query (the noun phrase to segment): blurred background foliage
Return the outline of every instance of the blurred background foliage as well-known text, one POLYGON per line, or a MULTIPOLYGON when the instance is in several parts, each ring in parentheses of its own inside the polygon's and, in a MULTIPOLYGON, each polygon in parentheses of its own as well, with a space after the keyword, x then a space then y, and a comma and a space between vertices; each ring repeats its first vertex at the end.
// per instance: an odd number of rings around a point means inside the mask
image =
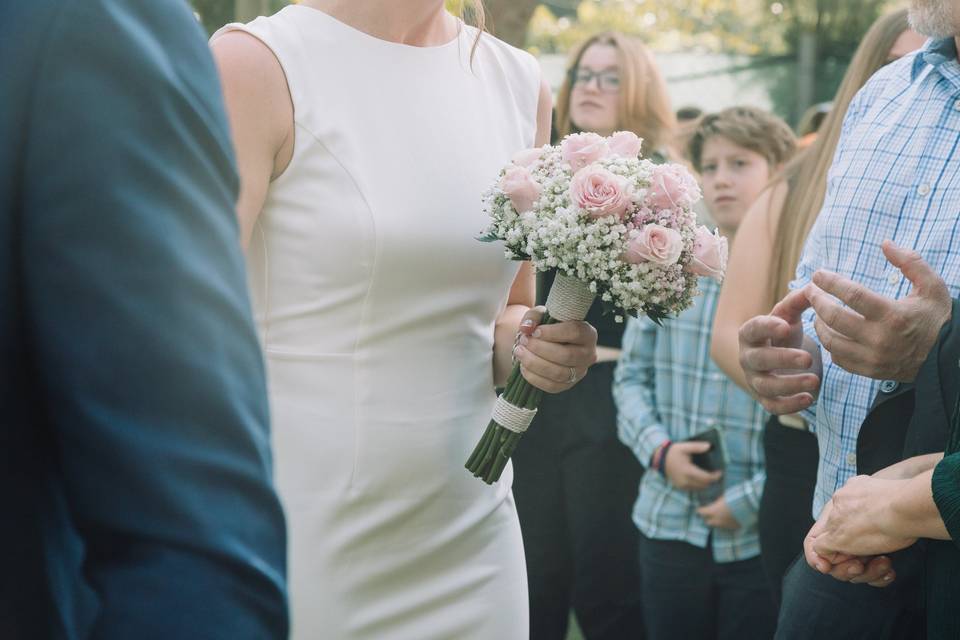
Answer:
MULTIPOLYGON (((579 41, 600 30, 614 29, 639 37, 659 54, 678 53, 730 56, 727 68, 699 68, 695 59, 684 56, 684 68, 664 69, 670 83, 693 82, 705 74, 729 74, 732 82, 763 86, 772 109, 795 124, 807 106, 831 99, 862 35, 879 14, 904 3, 890 0, 485 0, 488 28, 501 39, 528 50, 545 60, 562 56, 579 41)), ((290 2, 286 0, 190 0, 208 33, 233 20, 247 21, 257 15, 271 14, 290 2)), ((448 9, 457 14, 466 0, 445 0, 448 9)))

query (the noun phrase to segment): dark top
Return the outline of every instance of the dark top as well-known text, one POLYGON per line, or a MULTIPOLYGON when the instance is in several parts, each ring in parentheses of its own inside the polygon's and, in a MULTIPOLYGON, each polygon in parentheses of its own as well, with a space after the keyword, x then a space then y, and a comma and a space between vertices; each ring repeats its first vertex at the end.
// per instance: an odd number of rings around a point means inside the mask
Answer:
POLYGON ((0 3, 0 445, 0 545, 4 560, 0 578, 0 639, 251 639, 286 637, 285 534, 281 507, 272 487, 265 375, 250 312, 234 207, 238 184, 217 74, 202 31, 184 0, 20 0, 0 3))
POLYGON ((916 409, 913 420, 949 424, 949 436, 944 448, 946 456, 935 468, 932 483, 933 498, 953 541, 930 541, 927 547, 927 594, 928 638, 957 640, 960 636, 960 530, 960 404, 960 303, 954 301, 951 321, 946 324, 916 378, 916 409))
MULTIPOLYGON (((590 324, 597 330, 598 338, 597 345, 620 349, 625 327, 626 316, 623 322, 617 323, 613 313, 604 315, 602 302, 597 298, 591 307, 585 319, 590 324)), ((552 270, 547 272, 537 272, 537 304, 545 304, 546 298, 553 283, 556 272, 552 270)))

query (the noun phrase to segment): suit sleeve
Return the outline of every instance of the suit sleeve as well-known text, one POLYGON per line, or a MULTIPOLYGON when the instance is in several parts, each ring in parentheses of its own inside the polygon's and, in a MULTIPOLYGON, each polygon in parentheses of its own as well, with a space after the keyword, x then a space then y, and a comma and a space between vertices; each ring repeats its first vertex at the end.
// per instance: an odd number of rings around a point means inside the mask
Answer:
POLYGON ((954 413, 960 391, 960 326, 960 300, 953 300, 951 320, 942 327, 936 342, 918 372, 915 382, 915 411, 908 434, 907 448, 909 452, 931 450, 930 443, 942 442, 941 450, 946 450, 948 454, 960 451, 960 430, 953 425, 955 418, 954 413), (911 446, 912 441, 928 443, 926 447, 911 446))
POLYGON ((84 575, 101 600, 94 638, 286 638, 285 533, 282 511, 272 485, 264 370, 250 313, 233 207, 238 186, 218 81, 204 37, 185 3, 177 0, 67 2, 50 33, 33 100, 25 174, 22 266, 32 366, 43 385, 38 410, 54 434, 70 510, 86 545, 84 575))

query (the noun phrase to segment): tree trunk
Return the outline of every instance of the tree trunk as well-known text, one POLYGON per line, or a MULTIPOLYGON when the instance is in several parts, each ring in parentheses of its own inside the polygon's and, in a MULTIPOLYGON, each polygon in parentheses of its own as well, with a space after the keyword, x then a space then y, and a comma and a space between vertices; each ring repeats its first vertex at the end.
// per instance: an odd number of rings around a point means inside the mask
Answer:
POLYGON ((817 66, 817 53, 818 39, 816 31, 803 31, 800 35, 797 57, 798 64, 796 100, 795 105, 794 122, 798 122, 808 108, 814 103, 817 66))
POLYGON ((538 0, 485 0, 485 4, 489 18, 488 27, 496 37, 508 43, 521 48, 525 45, 528 26, 535 9, 540 4, 538 0))

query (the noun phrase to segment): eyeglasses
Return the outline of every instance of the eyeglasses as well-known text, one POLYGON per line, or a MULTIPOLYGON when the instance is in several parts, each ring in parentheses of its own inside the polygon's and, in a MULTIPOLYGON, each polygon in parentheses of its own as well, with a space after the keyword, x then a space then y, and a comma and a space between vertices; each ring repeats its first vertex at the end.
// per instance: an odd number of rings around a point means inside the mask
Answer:
POLYGON ((589 85, 594 78, 597 80, 597 87, 601 92, 610 93, 615 93, 619 91, 620 87, 620 77, 618 73, 611 71, 595 72, 588 69, 571 69, 570 76, 573 86, 585 87, 589 85))

